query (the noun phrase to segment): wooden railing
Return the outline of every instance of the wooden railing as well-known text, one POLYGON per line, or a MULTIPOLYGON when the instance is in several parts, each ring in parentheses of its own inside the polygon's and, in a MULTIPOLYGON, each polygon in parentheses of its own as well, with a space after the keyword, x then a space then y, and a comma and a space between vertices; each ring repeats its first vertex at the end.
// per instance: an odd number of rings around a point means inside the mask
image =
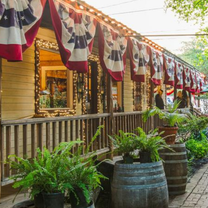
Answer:
MULTIPOLYGON (((105 114, 87 115, 67 117, 43 118, 39 118, 16 120, 12 120, 2 121, 1 129, 0 150, 1 161, 5 161, 10 154, 15 154, 18 156, 22 157, 26 156, 33 159, 36 155, 36 148, 38 147, 42 150, 44 146, 51 150, 61 142, 67 142, 78 138, 84 142, 88 146, 91 140, 99 125, 103 125, 104 127, 101 131, 101 133, 97 139, 91 147, 90 151, 96 150, 100 153, 109 151, 109 143, 107 135, 112 133, 110 124, 109 119, 109 114, 105 114)), ((2 162, 1 165, 1 174, 2 186, 10 182, 6 180, 12 174, 9 165, 2 162)))
MULTIPOLYGON (((27 154, 27 157, 32 158, 36 157, 36 149, 38 146, 41 150, 45 147, 51 150, 61 142, 66 142, 74 140, 78 138, 84 142, 87 148, 99 125, 104 125, 103 129, 101 129, 101 133, 90 148, 90 151, 96 150, 98 154, 110 151, 112 147, 111 147, 108 135, 118 134, 119 130, 123 130, 125 132, 134 132, 135 127, 142 127, 146 132, 160 125, 160 121, 158 117, 150 118, 145 124, 142 120, 142 112, 129 112, 125 113, 114 113, 112 119, 111 114, 106 113, 104 114, 98 114, 77 116, 65 117, 41 118, 37 118, 17 120, 12 120, 2 121, 1 130, 0 148, 1 152, 0 153, 1 161, 5 161, 11 153, 24 158, 27 154)), ((2 186, 12 182, 7 179, 13 174, 11 171, 9 165, 2 162, 1 165, 1 176, 2 186)))

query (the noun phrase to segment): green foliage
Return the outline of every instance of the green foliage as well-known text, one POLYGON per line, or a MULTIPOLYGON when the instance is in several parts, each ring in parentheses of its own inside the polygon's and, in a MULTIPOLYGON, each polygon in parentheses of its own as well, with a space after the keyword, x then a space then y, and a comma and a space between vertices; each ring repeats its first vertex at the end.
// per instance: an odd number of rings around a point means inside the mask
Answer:
POLYGON ((208 49, 207 47, 208 43, 206 38, 202 37, 197 37, 197 38, 191 41, 187 42, 183 42, 182 51, 182 53, 177 55, 181 58, 195 67, 201 72, 208 74, 208 64, 207 60, 208 54, 208 49))
POLYGON ((97 171, 97 167, 100 163, 96 165, 95 164, 96 159, 97 161, 96 153, 95 151, 90 153, 90 148, 93 143, 100 134, 101 128, 104 126, 100 126, 91 140, 91 141, 87 149, 85 151, 83 145, 79 146, 77 150, 70 159, 70 161, 68 164, 68 168, 73 167, 78 167, 71 170, 65 177, 65 179, 67 186, 64 187, 67 188, 68 192, 72 192, 76 195, 76 190, 78 189, 83 191, 85 197, 87 202, 90 203, 91 199, 91 194, 92 190, 98 188, 96 187, 101 187, 101 179, 107 179, 107 178, 97 171), (84 158, 83 156, 83 152, 85 156, 84 158))
POLYGON ((132 133, 126 133, 121 130, 120 130, 118 135, 110 136, 109 134, 109 137, 112 141, 114 146, 119 153, 123 154, 127 154, 132 153, 136 148, 136 144, 137 146, 136 142, 135 137, 136 139, 136 135, 132 133))
POLYGON ((147 134, 144 132, 142 128, 138 127, 136 130, 138 134, 137 139, 136 137, 137 143, 137 149, 139 149, 139 151, 146 152, 150 152, 150 156, 153 163, 154 162, 159 161, 161 159, 158 152, 160 150, 166 148, 170 149, 168 145, 167 145, 165 141, 161 136, 162 132, 159 134, 158 133, 158 129, 151 131, 147 134))
POLYGON ((155 115, 159 115, 159 118, 163 120, 165 126, 173 127, 177 124, 185 122, 187 120, 187 116, 184 114, 180 114, 177 109, 180 103, 176 100, 175 99, 173 106, 169 105, 167 106, 167 110, 162 110, 157 107, 152 108, 154 109, 149 109, 144 112, 143 114, 143 118, 144 122, 146 122, 148 118, 155 115))
POLYGON ((169 0, 165 0, 166 8, 170 8, 179 15, 179 17, 187 21, 191 20, 198 21, 200 20, 203 21, 207 15, 208 11, 207 2, 206 0, 169 0))
POLYGON ((18 157, 14 155, 9 156, 11 167, 12 169, 17 171, 17 174, 11 177, 15 182, 13 187, 23 189, 31 189, 31 199, 37 194, 43 192, 49 193, 60 192, 64 193, 65 191, 72 192, 76 195, 76 189, 78 188, 82 190, 87 202, 91 202, 90 194, 92 190, 101 185, 100 178, 106 178, 102 174, 97 171, 95 163, 96 157, 96 152, 90 152, 90 147, 93 143, 100 133, 102 126, 100 126, 95 134, 91 140, 90 145, 85 149, 83 142, 78 140, 69 142, 62 142, 51 152, 45 148, 42 152, 38 147, 37 152, 37 157, 33 159, 23 158, 18 157), (78 149, 73 155, 72 148, 78 149))
POLYGON ((9 156, 11 167, 12 169, 17 171, 17 174, 10 178, 16 181, 13 186, 15 188, 19 188, 24 190, 31 189, 30 193, 32 198, 37 194, 41 192, 51 193, 58 192, 64 192, 64 181, 65 177, 69 172, 78 167, 70 167, 70 169, 66 169, 69 158, 71 156, 71 152, 72 147, 76 144, 81 144, 81 141, 75 141, 67 143, 60 143, 60 145, 54 149, 54 150, 51 154, 48 149, 44 148, 43 152, 37 147, 37 158, 31 159, 26 158, 26 159, 18 157, 15 155, 11 155, 9 156), (12 160, 13 157, 16 160, 12 160))
MULTIPOLYGON (((188 140, 190 138, 199 139, 203 137, 203 133, 202 130, 203 130, 207 127, 208 123, 208 117, 198 117, 191 114, 188 115, 189 119, 187 119, 187 121, 185 125, 183 124, 179 124, 179 132, 178 130, 179 135, 183 138, 184 141, 188 140)), ((207 137, 204 134, 205 138, 207 137)))
POLYGON ((207 156, 208 152, 208 143, 207 139, 202 138, 204 139, 200 140, 190 139, 186 142, 186 147, 190 152, 188 156, 189 156, 189 158, 195 157, 193 158, 199 159, 207 156))

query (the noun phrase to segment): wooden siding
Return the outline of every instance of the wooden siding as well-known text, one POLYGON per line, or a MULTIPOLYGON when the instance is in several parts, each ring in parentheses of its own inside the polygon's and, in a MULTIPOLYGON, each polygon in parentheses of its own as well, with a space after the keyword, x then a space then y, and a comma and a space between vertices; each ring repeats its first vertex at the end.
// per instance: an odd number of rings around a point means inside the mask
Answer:
POLYGON ((34 115, 34 100, 35 92, 34 75, 35 71, 34 69, 35 65, 34 54, 34 46, 32 46, 23 54, 23 62, 8 62, 3 59, 2 66, 2 119, 7 120, 28 117, 34 115))
POLYGON ((132 112, 133 110, 133 81, 131 79, 130 64, 128 59, 127 61, 127 65, 126 70, 124 76, 124 88, 123 86, 124 92, 124 111, 127 112, 132 112))

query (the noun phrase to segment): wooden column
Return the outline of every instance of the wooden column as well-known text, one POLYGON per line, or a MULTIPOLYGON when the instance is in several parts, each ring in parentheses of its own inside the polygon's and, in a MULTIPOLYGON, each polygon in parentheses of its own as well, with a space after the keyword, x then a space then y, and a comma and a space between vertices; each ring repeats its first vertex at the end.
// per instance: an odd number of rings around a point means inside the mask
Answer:
MULTIPOLYGON (((107 110, 109 114, 110 112, 110 118, 109 123, 110 121, 109 128, 109 132, 112 136, 115 132, 115 129, 113 113, 113 104, 112 87, 112 78, 108 73, 107 78, 107 110)), ((113 158, 113 144, 111 140, 109 140, 109 147, 111 152, 110 157, 112 160, 113 158)))
MULTIPOLYGON (((3 140, 2 135, 2 131, 1 133, 2 129, 1 123, 2 119, 2 104, 1 106, 2 102, 2 95, 1 97, 2 93, 1 94, 2 90, 2 58, 0 58, 0 144, 3 144, 2 143, 2 138, 3 140)), ((1 168, 2 164, 0 164, 0 200, 1 198, 1 183, 2 179, 1 174, 1 168)), ((2 161, 1 154, 2 156, 1 152, 2 154, 2 149, 1 148, 0 150, 0 161, 2 161)), ((4 146, 0 145, 1 147, 2 148, 4 148, 3 147, 4 146)))

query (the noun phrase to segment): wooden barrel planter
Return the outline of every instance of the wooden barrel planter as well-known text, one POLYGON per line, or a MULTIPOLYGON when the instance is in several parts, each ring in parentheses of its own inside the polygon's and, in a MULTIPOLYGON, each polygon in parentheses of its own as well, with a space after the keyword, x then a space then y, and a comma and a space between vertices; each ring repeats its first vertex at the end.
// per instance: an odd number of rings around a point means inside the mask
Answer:
POLYGON ((168 200, 169 202, 167 184, 163 167, 162 162, 149 163, 145 163, 141 164, 140 163, 128 164, 124 164, 120 161, 115 164, 114 170, 113 181, 111 186, 112 198, 112 202, 113 208, 168 208, 168 200))
POLYGON ((186 149, 184 144, 177 143, 169 146, 176 152, 171 151, 167 149, 160 151, 160 156, 164 161, 164 168, 167 180, 168 188, 170 196, 171 195, 177 195, 184 194, 186 189, 187 179, 188 170, 187 169, 187 162, 188 164, 186 149))

